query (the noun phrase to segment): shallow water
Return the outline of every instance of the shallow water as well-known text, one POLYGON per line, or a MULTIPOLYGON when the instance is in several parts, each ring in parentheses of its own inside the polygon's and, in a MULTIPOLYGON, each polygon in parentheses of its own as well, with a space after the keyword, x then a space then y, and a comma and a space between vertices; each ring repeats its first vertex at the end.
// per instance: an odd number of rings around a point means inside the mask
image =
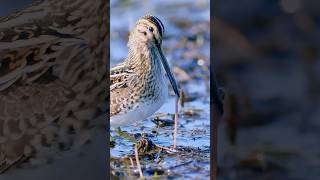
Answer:
MULTIPOLYGON (((127 52, 127 46, 128 32, 138 18, 146 14, 151 14, 156 16, 161 19, 165 27, 165 38, 163 42, 163 47, 165 55, 172 67, 179 67, 180 71, 175 69, 174 73, 181 87, 186 94, 188 102, 185 102, 184 109, 180 107, 177 143, 179 153, 162 153, 156 158, 151 160, 145 157, 141 158, 140 161, 145 176, 153 177, 176 178, 188 178, 209 179, 210 170, 210 119, 209 102, 210 96, 208 91, 209 63, 209 1, 171 1, 168 0, 164 1, 111 1, 111 19, 110 17, 111 37, 110 43, 111 67, 125 59, 127 52), (160 157, 161 161, 157 161, 160 157)), ((156 115, 135 124, 121 127, 121 131, 127 131, 130 133, 143 133, 155 144, 168 147, 172 145, 173 141, 173 125, 165 126, 158 126, 154 120, 156 115)), ((134 152, 133 143, 112 131, 111 134, 114 138, 116 143, 115 147, 110 152, 112 159, 111 165, 113 172, 117 176, 138 176, 136 169, 132 167, 128 172, 128 166, 121 158, 131 156, 134 152)), ((175 101, 173 94, 168 100, 156 113, 174 113, 175 101)), ((159 118, 172 122, 172 116, 166 116, 159 118)))

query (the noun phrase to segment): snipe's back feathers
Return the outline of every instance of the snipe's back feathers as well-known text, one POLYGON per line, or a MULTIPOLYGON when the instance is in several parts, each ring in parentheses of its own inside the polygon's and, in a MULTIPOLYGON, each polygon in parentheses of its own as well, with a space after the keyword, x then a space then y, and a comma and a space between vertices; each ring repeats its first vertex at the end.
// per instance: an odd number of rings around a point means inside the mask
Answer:
POLYGON ((51 159, 56 153, 77 147, 89 140, 92 127, 96 127, 93 123, 93 119, 105 112, 105 92, 106 64, 108 55, 107 38, 107 1, 101 0, 44 0, 36 2, 20 11, 4 17, 0 18, 0 173, 25 159, 34 163, 51 159))

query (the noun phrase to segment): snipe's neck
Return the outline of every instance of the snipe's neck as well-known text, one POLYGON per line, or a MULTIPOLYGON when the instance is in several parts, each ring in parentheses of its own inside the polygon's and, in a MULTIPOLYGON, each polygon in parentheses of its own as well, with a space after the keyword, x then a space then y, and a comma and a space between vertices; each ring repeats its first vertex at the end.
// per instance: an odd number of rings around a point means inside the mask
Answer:
POLYGON ((128 58, 127 60, 131 67, 137 69, 137 71, 141 70, 148 71, 154 71, 159 68, 160 62, 158 59, 157 54, 157 49, 154 47, 149 47, 146 45, 140 44, 133 47, 130 47, 129 45, 129 51, 128 58))

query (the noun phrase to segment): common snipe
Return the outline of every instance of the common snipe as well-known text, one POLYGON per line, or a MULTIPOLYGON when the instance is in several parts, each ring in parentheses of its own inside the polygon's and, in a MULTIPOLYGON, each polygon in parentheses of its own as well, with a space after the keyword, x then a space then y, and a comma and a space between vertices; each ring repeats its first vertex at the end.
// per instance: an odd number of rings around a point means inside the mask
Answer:
POLYGON ((70 150, 84 144, 91 136, 89 135, 95 127, 93 120, 106 111, 105 100, 105 90, 106 66, 108 54, 107 20, 107 0, 62 0, 41 0, 18 12, 5 17, 0 18, 0 174, 13 165, 28 159, 32 162, 39 162, 36 160, 51 158, 56 152, 70 150))
POLYGON ((156 16, 146 15, 139 19, 129 36, 128 47, 129 49, 128 56, 124 62, 113 67, 110 71, 110 112, 111 116, 110 123, 111 127, 118 127, 125 124, 130 124, 134 122, 143 120, 157 111, 164 103, 168 96, 168 87, 165 74, 166 73, 176 95, 179 97, 179 91, 178 86, 174 78, 167 61, 163 53, 161 46, 164 33, 164 27, 161 21, 156 16))

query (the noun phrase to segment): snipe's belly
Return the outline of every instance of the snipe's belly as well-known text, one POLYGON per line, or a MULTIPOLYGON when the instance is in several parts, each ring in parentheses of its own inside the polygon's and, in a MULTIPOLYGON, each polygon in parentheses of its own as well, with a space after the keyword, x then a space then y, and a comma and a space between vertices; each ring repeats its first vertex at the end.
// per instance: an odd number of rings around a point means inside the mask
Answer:
MULTIPOLYGON (((114 128, 124 125, 132 124, 138 121, 141 121, 151 116, 164 104, 168 97, 168 87, 166 83, 160 83, 158 87, 156 89, 150 97, 144 98, 139 99, 136 103, 132 104, 131 108, 123 109, 116 115, 111 116, 110 119, 110 125, 113 129, 114 128)), ((120 102, 123 103, 127 103, 125 102, 120 102)))

